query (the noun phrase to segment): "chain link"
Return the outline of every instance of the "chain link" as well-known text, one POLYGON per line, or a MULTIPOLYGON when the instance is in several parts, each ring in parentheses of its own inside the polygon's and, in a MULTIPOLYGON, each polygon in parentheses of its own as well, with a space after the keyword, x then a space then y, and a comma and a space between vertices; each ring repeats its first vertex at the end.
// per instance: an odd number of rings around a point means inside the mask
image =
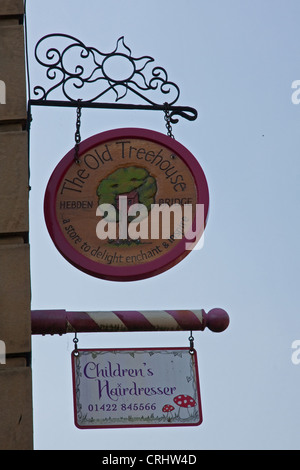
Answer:
POLYGON ((74 350, 73 352, 74 356, 77 356, 75 357, 79 356, 78 347, 78 341, 79 341, 77 337, 77 333, 75 331, 75 337, 73 339, 74 346, 74 350))
POLYGON ((165 103, 164 104, 164 110, 165 114, 164 118, 166 123, 167 133, 168 136, 174 139, 174 136, 172 132, 172 128, 170 118, 169 108, 169 104, 167 102, 165 103))
POLYGON ((79 164, 80 162, 79 157, 78 159, 79 151, 79 145, 81 141, 80 129, 81 123, 81 109, 80 102, 83 100, 79 99, 78 98, 77 115, 76 124, 75 141, 75 145, 74 150, 75 148, 74 158, 76 163, 79 164))
POLYGON ((190 349, 189 351, 192 356, 195 352, 194 347, 194 338, 192 334, 192 330, 190 333, 190 337, 188 338, 190 342, 190 349))

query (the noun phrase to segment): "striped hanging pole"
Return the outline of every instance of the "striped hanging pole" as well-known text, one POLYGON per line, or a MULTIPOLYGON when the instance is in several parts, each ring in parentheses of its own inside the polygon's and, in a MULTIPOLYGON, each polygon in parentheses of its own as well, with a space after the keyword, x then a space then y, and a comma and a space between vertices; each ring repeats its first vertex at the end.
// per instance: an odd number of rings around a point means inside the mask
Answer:
POLYGON ((78 312, 74 311, 68 312, 64 310, 34 310, 31 312, 32 330, 33 335, 59 334, 87 332, 153 331, 191 331, 204 330, 206 327, 214 332, 222 332, 229 326, 229 316, 225 310, 219 308, 215 308, 206 313, 203 309, 197 310, 170 310, 148 311, 114 311, 78 312))

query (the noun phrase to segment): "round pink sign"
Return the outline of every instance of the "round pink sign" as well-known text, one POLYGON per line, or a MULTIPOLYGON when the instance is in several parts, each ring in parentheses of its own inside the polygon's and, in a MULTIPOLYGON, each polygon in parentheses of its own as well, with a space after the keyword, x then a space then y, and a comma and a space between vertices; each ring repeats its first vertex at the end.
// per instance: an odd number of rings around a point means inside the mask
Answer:
POLYGON ((181 144, 168 136, 151 130, 131 128, 125 128, 100 133, 81 142, 79 148, 79 161, 75 162, 74 149, 69 151, 56 167, 48 183, 45 195, 44 208, 46 224, 50 235, 59 252, 75 267, 90 275, 108 280, 127 281, 145 279, 163 272, 175 265, 190 253, 204 231, 209 207, 209 195, 207 183, 203 170, 193 155, 181 144))

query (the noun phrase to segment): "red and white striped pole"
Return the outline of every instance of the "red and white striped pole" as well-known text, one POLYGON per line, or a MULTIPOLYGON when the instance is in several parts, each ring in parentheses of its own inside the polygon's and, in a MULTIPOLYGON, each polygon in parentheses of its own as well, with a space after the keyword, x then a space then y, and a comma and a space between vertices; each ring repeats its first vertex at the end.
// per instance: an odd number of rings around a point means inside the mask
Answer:
POLYGON ((204 330, 206 327, 213 332, 222 332, 229 326, 229 316, 225 310, 219 308, 215 308, 206 313, 203 309, 197 310, 171 310, 149 311, 120 311, 80 312, 72 311, 68 312, 64 310, 34 310, 31 312, 32 330, 33 335, 59 334, 89 332, 150 331, 191 331, 204 330))

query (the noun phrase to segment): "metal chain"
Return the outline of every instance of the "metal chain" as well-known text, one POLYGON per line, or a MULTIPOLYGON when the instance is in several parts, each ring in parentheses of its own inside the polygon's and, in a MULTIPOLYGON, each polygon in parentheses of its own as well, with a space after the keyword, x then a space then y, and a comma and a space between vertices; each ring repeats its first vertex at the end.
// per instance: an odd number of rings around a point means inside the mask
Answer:
POLYGON ((77 115, 76 124, 75 141, 75 145, 74 150, 75 148, 74 158, 76 163, 79 164, 80 162, 79 157, 78 159, 79 151, 79 145, 81 141, 80 129, 81 123, 81 109, 80 102, 83 100, 79 99, 78 98, 77 115))
POLYGON ((172 132, 172 128, 170 118, 169 108, 169 104, 167 102, 165 103, 164 104, 164 110, 165 114, 164 118, 166 122, 167 134, 170 137, 174 139, 174 136, 172 132))
POLYGON ((189 352, 192 356, 195 352, 194 347, 194 338, 192 334, 192 330, 190 333, 190 337, 188 338, 190 342, 190 348, 189 352))
POLYGON ((75 331, 75 337, 73 339, 74 346, 74 350, 73 352, 74 356, 79 356, 78 347, 77 343, 78 343, 77 333, 75 331))

